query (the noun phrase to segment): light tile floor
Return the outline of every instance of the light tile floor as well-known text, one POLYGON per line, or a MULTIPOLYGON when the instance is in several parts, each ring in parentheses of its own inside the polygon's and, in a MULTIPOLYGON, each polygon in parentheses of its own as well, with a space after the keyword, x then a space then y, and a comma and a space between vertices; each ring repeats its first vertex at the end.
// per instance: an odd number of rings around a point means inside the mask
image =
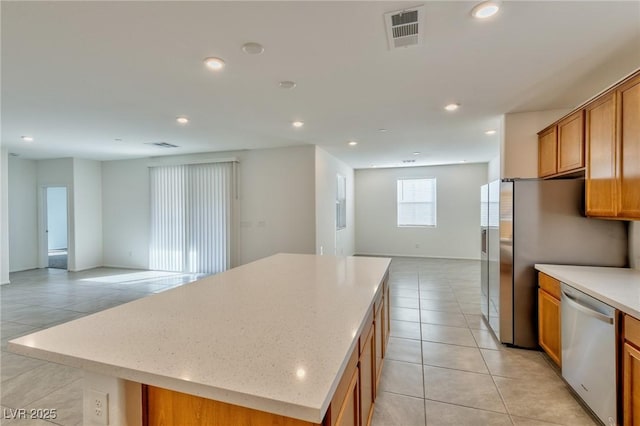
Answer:
MULTIPOLYGON (((549 424, 582 425, 594 424, 543 355, 537 352, 505 348, 495 341, 480 317, 479 262, 470 261, 394 258, 390 276, 392 331, 373 419, 374 426, 475 425, 541 425, 549 424)), ((1 419, 2 425, 82 425, 82 375, 78 370, 9 353, 6 349, 7 340, 74 319, 192 281, 195 276, 176 274, 159 276, 146 272, 101 268, 79 273, 50 269, 31 270, 11 275, 12 284, 0 287, 1 310, 0 403, 3 415, 16 408, 56 408, 58 416, 53 422, 1 419)))
POLYGON ((199 276, 193 275, 101 268, 77 273, 56 269, 39 269, 10 274, 11 284, 0 286, 1 343, 0 362, 1 381, 0 386, 0 421, 1 425, 42 426, 55 424, 67 426, 82 425, 82 374, 79 370, 6 352, 8 340, 106 309, 195 280, 199 276), (57 418, 51 422, 39 420, 12 419, 11 409, 57 409, 57 418))
POLYGON ((594 421, 573 396, 546 356, 540 352, 510 348, 500 344, 487 329, 480 314, 479 262, 458 260, 393 258, 389 280, 391 299, 391 334, 372 422, 373 426, 473 425, 595 425, 594 421))

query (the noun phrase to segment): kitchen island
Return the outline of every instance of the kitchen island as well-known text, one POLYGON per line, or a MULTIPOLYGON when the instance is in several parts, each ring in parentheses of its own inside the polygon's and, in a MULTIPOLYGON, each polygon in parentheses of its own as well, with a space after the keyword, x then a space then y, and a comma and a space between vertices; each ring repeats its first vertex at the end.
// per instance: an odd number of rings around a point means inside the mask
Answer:
POLYGON ((9 351, 85 370, 84 424, 92 424, 96 417, 107 417, 110 425, 175 424, 261 424, 356 424, 362 416, 364 425, 369 420, 389 328, 387 276, 391 259, 379 258, 278 254, 186 285, 10 341, 9 351), (98 400, 109 394, 107 408, 98 400))

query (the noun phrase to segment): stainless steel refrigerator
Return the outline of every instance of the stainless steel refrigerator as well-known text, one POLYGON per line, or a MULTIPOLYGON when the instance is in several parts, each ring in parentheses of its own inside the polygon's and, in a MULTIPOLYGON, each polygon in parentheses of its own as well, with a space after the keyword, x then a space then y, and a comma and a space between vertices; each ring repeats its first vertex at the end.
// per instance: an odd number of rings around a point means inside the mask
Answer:
POLYGON ((534 263, 545 263, 625 267, 628 262, 627 222, 586 218, 583 214, 584 208, 584 179, 552 180, 522 179, 497 181, 488 185, 482 211, 486 211, 487 218, 481 222, 482 244, 481 312, 491 328, 502 343, 525 348, 537 348, 537 277, 534 267, 534 263))

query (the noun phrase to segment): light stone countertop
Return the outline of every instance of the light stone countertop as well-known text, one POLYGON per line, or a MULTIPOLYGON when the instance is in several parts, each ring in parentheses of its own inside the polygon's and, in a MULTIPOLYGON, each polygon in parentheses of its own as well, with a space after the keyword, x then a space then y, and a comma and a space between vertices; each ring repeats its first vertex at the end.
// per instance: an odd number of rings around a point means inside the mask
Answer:
POLYGON ((9 351, 98 373, 317 423, 322 421, 350 354, 364 325, 364 321, 391 261, 387 258, 348 257, 278 254, 207 278, 10 341, 9 351))
POLYGON ((535 269, 553 277, 619 310, 640 319, 640 270, 626 268, 604 267, 574 266, 568 265, 535 264, 535 269))

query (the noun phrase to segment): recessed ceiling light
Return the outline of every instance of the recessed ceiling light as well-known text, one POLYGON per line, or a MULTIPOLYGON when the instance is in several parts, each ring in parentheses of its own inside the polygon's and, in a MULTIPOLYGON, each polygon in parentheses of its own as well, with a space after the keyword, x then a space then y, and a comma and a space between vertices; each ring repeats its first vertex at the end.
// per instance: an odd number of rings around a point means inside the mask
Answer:
POLYGON ((292 126, 297 128, 301 128, 304 124, 304 122, 302 121, 294 121, 293 123, 292 121, 292 126))
POLYGON ((377 130, 380 132, 387 132, 388 130, 384 128, 381 128, 377 130))
POLYGON ((452 111, 456 111, 460 106, 460 104, 456 103, 452 103, 445 106, 444 109, 451 112, 452 111))
POLYGON ((356 141, 352 141, 354 140, 350 141, 349 140, 348 145, 353 146, 357 145, 359 143, 356 141))
POLYGON ((21 136, 21 139, 26 142, 30 142, 34 141, 34 138, 31 136, 21 136))
POLYGON ((216 71, 220 70, 224 67, 225 63, 221 58, 213 57, 209 57, 204 60, 205 65, 209 68, 216 71))
POLYGON ((260 54, 264 52, 264 48, 261 44, 254 42, 247 42, 249 43, 245 43, 242 47, 242 51, 247 54, 254 54, 252 55, 260 54))
POLYGON ((485 19, 490 17, 496 14, 499 10, 499 4, 494 1, 485 1, 478 4, 472 9, 471 14, 474 17, 480 19, 485 19))
POLYGON ((466 163, 466 160, 460 160, 459 163, 466 163))
POLYGON ((183 124, 183 125, 188 123, 189 121, 188 117, 180 116, 176 118, 176 120, 179 124, 183 124))
POLYGON ((283 81, 279 82, 279 87, 285 89, 292 89, 296 87, 296 83, 292 81, 283 81))
POLYGON ((416 156, 421 154, 422 153, 417 151, 412 153, 414 154, 412 155, 415 155, 416 156))
POLYGON ((492 129, 485 131, 485 134, 488 135, 492 135, 496 134, 496 130, 495 129, 492 129))

